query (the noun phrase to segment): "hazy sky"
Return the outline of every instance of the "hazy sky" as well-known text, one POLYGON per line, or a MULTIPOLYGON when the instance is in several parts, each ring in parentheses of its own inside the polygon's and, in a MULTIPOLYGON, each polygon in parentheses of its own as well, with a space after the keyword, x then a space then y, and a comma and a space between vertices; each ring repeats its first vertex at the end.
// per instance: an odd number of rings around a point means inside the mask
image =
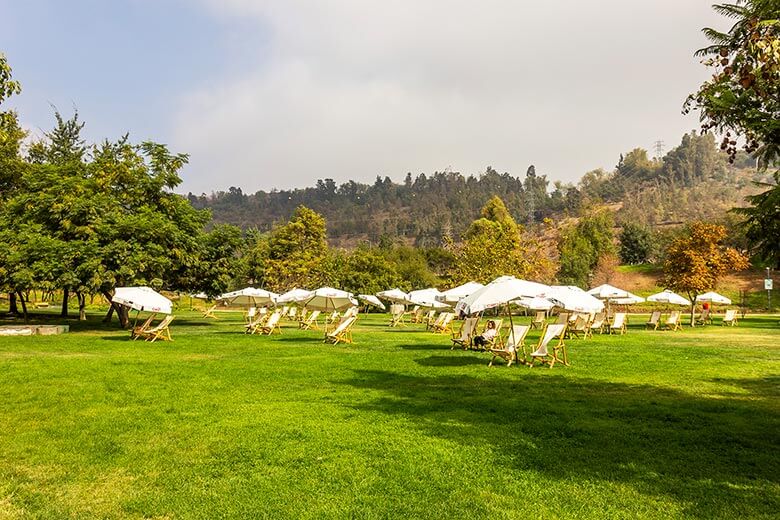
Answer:
POLYGON ((596 167, 613 168, 620 153, 638 146, 651 149, 657 139, 675 147, 683 133, 698 126, 697 117, 680 115, 685 95, 695 90, 708 73, 692 53, 706 43, 699 30, 704 26, 724 27, 726 22, 711 11, 712 0, 534 0, 394 0, 70 0, 0 0, 0 51, 5 53, 25 91, 11 102, 26 127, 36 132, 52 127, 52 103, 68 116, 77 106, 90 141, 130 133, 133 140, 153 139, 192 156, 180 191, 209 192, 239 185, 245 192, 312 185, 319 178, 371 181, 379 174, 400 181, 407 172, 427 174, 447 168, 467 174, 482 173, 488 165, 521 177, 530 163, 552 180, 574 181, 596 167))

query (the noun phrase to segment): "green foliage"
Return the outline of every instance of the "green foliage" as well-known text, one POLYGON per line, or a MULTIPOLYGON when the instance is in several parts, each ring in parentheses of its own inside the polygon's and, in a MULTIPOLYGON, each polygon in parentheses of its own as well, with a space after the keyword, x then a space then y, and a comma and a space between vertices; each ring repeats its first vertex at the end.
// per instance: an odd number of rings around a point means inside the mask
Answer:
POLYGON ((650 229, 643 225, 631 222, 623 223, 623 227, 619 238, 620 242, 619 254, 622 263, 627 264, 642 264, 648 262, 653 257, 654 247, 654 243, 652 233, 650 229))
POLYGON ((304 206, 299 206, 286 224, 279 226, 272 231, 269 239, 267 260, 265 261, 264 280, 269 290, 284 291, 296 287, 312 288, 323 284, 326 280, 324 265, 328 251, 325 221, 320 214, 304 206))
POLYGON ((399 273, 397 266, 393 265, 379 249, 363 244, 346 254, 340 270, 339 285, 342 289, 358 294, 373 294, 380 291, 403 285, 407 285, 399 273))
POLYGON ((590 213, 580 218, 576 224, 563 231, 559 242, 560 264, 558 278, 560 283, 585 287, 589 284, 589 279, 601 256, 606 255, 613 255, 615 251, 612 229, 614 225, 612 214, 607 209, 590 213))
POLYGON ((204 291, 210 297, 217 296, 231 289, 236 277, 241 271, 241 256, 245 249, 246 243, 240 228, 230 225, 217 225, 209 232, 201 235, 199 261, 197 265, 191 270, 192 278, 187 284, 194 290, 204 291))
MULTIPOLYGON (((432 287, 436 287, 441 283, 441 279, 434 274, 429 267, 426 257, 422 250, 411 246, 397 246, 383 253, 391 264, 402 281, 397 286, 404 290, 409 290, 432 287)), ((387 289, 392 287, 390 285, 384 288, 387 289)))
POLYGON ((775 183, 756 183, 768 189, 759 194, 747 198, 752 206, 744 208, 738 208, 733 211, 745 217, 745 235, 751 243, 754 252, 758 258, 780 269, 780 172, 775 172, 774 177, 775 183))
POLYGON ((702 31, 713 44, 698 51, 697 55, 706 57, 704 64, 713 70, 713 77, 701 85, 697 92, 689 96, 684 105, 684 111, 700 110, 704 129, 714 129, 725 134, 720 147, 734 159, 737 152, 737 136, 732 136, 731 132, 745 137, 745 150, 759 158, 763 167, 771 165, 780 158, 780 39, 780 7, 777 0, 736 0, 731 4, 723 4, 712 6, 717 12, 735 21, 730 30, 726 33, 707 28, 702 31))

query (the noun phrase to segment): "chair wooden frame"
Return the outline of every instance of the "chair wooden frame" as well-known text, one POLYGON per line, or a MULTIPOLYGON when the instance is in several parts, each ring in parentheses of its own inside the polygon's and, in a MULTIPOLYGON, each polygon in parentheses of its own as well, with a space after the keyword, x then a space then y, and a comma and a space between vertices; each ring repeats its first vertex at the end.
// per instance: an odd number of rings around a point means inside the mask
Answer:
POLYGON ((169 326, 174 319, 174 315, 167 315, 158 325, 143 332, 139 335, 147 341, 153 342, 159 339, 166 341, 173 341, 170 333, 169 326))
POLYGON ((276 311, 267 318, 264 324, 260 325, 258 329, 261 334, 267 335, 271 335, 275 331, 281 334, 281 329, 280 325, 281 317, 281 312, 276 311))
POLYGON ((678 330, 682 330, 681 319, 681 311, 671 311, 669 316, 664 323, 664 327, 668 330, 674 331, 678 330))
POLYGON ((451 331, 451 323, 455 317, 454 313, 444 312, 440 323, 434 324, 433 331, 434 334, 440 333, 441 334, 446 334, 451 331))
POLYGON ((617 334, 622 335, 627 333, 627 314, 624 312, 616 312, 613 317, 612 323, 609 324, 609 328, 610 334, 616 333, 617 334))
POLYGON ((352 330, 353 325, 357 320, 357 316, 348 316, 350 317, 343 318, 338 325, 333 331, 326 333, 324 342, 329 342, 335 345, 341 342, 351 344, 353 343, 352 330))
POLYGON ((660 324, 661 315, 661 311, 653 311, 647 323, 646 321, 646 329, 652 328, 653 330, 657 330, 660 324))
POLYGON ((568 328, 568 333, 569 337, 574 336, 578 338, 582 336, 585 340, 589 337, 590 327, 590 319, 589 315, 580 314, 576 316, 576 317, 573 323, 568 328))
POLYGON ((595 314, 589 325, 589 336, 593 337, 592 336, 595 330, 598 330, 599 334, 603 334, 606 323, 606 313, 600 312, 595 314))
POLYGON ((535 315, 533 319, 530 324, 530 327, 535 329, 538 328, 543 328, 546 322, 546 311, 536 311, 535 315))
POLYGON ((216 303, 204 311, 203 316, 204 319, 207 318, 219 319, 218 318, 215 313, 215 311, 217 307, 216 303))
POLYGON ((567 326, 566 324, 550 324, 544 329, 534 352, 530 353, 530 359, 529 366, 533 368, 534 362, 538 360, 542 364, 549 364, 550 369, 557 362, 569 367, 568 356, 564 338, 567 326), (549 343, 557 337, 558 342, 550 348, 549 343))
POLYGON ((322 311, 314 310, 308 314, 304 320, 299 322, 299 328, 302 330, 320 330, 317 321, 317 319, 322 311))
POLYGON ((157 314, 152 314, 139 326, 134 327, 131 331, 131 339, 136 340, 151 328, 151 324, 157 314))
POLYGON ((391 318, 389 327, 405 326, 405 319, 406 313, 403 305, 399 304, 392 304, 390 307, 391 318))
POLYGON ((727 309, 721 323, 722 326, 734 326, 738 325, 738 317, 737 310, 733 309, 727 309))
POLYGON ((503 347, 498 349, 494 348, 488 349, 493 355, 493 356, 488 366, 492 367, 495 360, 499 357, 507 360, 507 366, 511 366, 512 363, 527 363, 526 359, 527 355, 525 347, 525 338, 530 330, 532 325, 513 325, 510 331, 506 341, 503 347), (518 355, 518 351, 522 351, 522 362, 518 355))
POLYGON ((471 347, 474 334, 477 329, 479 318, 477 317, 469 317, 464 319, 457 334, 453 332, 453 334, 451 338, 452 344, 451 350, 458 346, 467 349, 471 347))

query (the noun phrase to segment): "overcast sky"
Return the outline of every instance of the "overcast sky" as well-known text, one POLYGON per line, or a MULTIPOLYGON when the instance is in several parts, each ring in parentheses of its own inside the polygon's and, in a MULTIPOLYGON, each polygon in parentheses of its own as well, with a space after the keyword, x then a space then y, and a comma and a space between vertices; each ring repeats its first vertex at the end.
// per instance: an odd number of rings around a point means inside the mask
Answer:
POLYGON ((52 127, 52 104, 67 116, 77 106, 89 140, 113 139, 128 131, 134 141, 153 139, 191 156, 180 191, 209 192, 239 185, 245 192, 312 185, 319 178, 372 182, 377 174, 401 181, 407 172, 428 174, 446 169, 477 175, 489 165, 521 177, 530 163, 552 180, 576 181, 586 170, 615 167, 619 154, 638 146, 650 150, 657 139, 675 147, 683 133, 698 127, 697 117, 680 115, 685 95, 695 90, 708 73, 692 53, 707 43, 699 30, 704 26, 725 27, 725 22, 711 11, 712 0, 553 0, 543 1, 507 0, 265 0, 0 0, 0 51, 5 53, 25 91, 11 102, 25 126, 35 132, 52 127))

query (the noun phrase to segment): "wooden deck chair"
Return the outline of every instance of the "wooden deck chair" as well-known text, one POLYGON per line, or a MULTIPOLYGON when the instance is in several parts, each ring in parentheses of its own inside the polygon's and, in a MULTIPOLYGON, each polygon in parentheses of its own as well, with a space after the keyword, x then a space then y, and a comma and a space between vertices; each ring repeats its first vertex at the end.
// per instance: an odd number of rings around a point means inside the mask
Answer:
POLYGON ((409 319, 411 323, 412 321, 413 323, 412 319, 417 312, 421 310, 419 305, 414 305, 414 306, 411 310, 405 311, 406 316, 407 315, 411 317, 409 319))
POLYGON ((423 320, 426 326, 426 330, 430 330, 435 322, 437 318, 436 317, 436 312, 435 310, 431 310, 426 313, 424 320, 423 320))
POLYGON ((537 311, 530 325, 531 328, 543 328, 546 322, 546 311, 537 311))
POLYGON ((661 311, 653 311, 648 322, 646 322, 646 328, 652 328, 653 330, 657 330, 659 326, 660 322, 661 315, 661 311))
POLYGON ((738 320, 737 311, 733 309, 728 309, 726 312, 722 320, 722 326, 734 326, 738 325, 738 320))
POLYGON ((291 306, 288 311, 287 316, 288 320, 294 321, 297 319, 298 313, 298 308, 295 306, 291 306))
POLYGON ((151 328, 151 324, 156 315, 152 313, 147 319, 147 320, 140 325, 135 327, 131 331, 131 339, 135 340, 151 328))
POLYGON ((174 315, 167 315, 158 325, 141 333, 141 336, 147 341, 153 342, 159 339, 166 341, 172 341, 169 328, 170 323, 174 320, 174 315))
POLYGON ((453 342, 451 349, 453 349, 457 346, 463 347, 465 349, 470 348, 473 336, 476 331, 479 319, 478 317, 471 317, 463 320, 462 324, 458 333, 453 333, 451 340, 453 342))
POLYGON ((418 307, 412 314, 410 321, 412 323, 421 323, 424 317, 425 313, 425 309, 418 307))
POLYGON ((589 325, 589 334, 592 338, 592 335, 597 329, 600 334, 603 334, 606 321, 606 315, 603 311, 598 313, 596 313, 589 325))
POLYGON ((351 316, 341 320, 336 328, 332 331, 327 333, 324 341, 335 344, 342 342, 351 344, 353 341, 351 330, 357 318, 356 316, 351 316))
POLYGON ((281 310, 280 313, 282 317, 287 317, 288 314, 290 309, 290 306, 286 305, 284 305, 281 310))
POLYGON ((588 315, 580 314, 576 316, 576 317, 573 323, 568 328, 568 332, 569 336, 573 335, 578 338, 582 337, 587 339, 589 331, 589 326, 590 324, 588 315))
POLYGON ((358 316, 359 308, 355 306, 349 308, 344 312, 343 317, 345 317, 358 316))
POLYGON ((535 351, 530 354, 530 361, 529 366, 533 367, 536 360, 543 364, 548 363, 551 369, 557 361, 565 366, 569 366, 568 357, 564 340, 566 324, 551 324, 546 327, 541 335, 535 351), (558 341, 552 347, 548 346, 555 337, 558 341))
POLYGON ((627 327, 626 320, 627 316, 625 312, 618 312, 614 314, 612 322, 609 326, 609 330, 610 334, 615 333, 622 335, 627 332, 627 327))
POLYGON ((531 325, 513 325, 506 342, 504 348, 494 348, 488 349, 493 355, 489 365, 491 368, 496 358, 500 357, 507 360, 507 366, 511 366, 513 362, 517 363, 521 362, 518 352, 522 351, 522 362, 526 362, 525 338, 531 328, 531 325))
POLYGON ((246 322, 248 323, 253 322, 257 314, 257 308, 255 307, 250 307, 244 317, 246 322))
POLYGON ((259 327, 259 331, 261 334, 270 335, 276 330, 281 335, 281 329, 279 324, 281 317, 281 313, 277 311, 270 315, 267 319, 264 324, 259 327))
POLYGON ((557 318, 555 324, 561 324, 568 325, 570 316, 570 315, 571 314, 563 312, 565 313, 559 313, 557 318))
POLYGON ((405 326, 405 313, 404 306, 400 304, 393 304, 390 309, 391 315, 390 327, 405 326))
POLYGON ((317 323, 317 319, 321 312, 320 310, 315 310, 308 314, 305 320, 299 322, 299 328, 303 330, 319 330, 319 327, 317 323))
POLYGON ((214 311, 216 310, 217 306, 216 304, 210 307, 204 312, 203 317, 204 318, 209 318, 218 319, 214 311))
POLYGON ((433 332, 438 333, 445 334, 451 331, 451 323, 454 318, 454 313, 445 312, 441 321, 438 325, 434 325, 433 332))
POLYGON ((490 339, 486 345, 482 347, 486 351, 493 349, 503 348, 504 345, 502 336, 501 335, 503 320, 501 319, 493 319, 495 326, 496 334, 490 339))
POLYGON ((681 330, 682 328, 680 320, 681 315, 680 311, 672 311, 667 319, 663 325, 669 330, 675 331, 676 330, 681 330))
POLYGON ((708 323, 712 324, 711 309, 708 308, 703 310, 700 316, 696 319, 696 323, 700 324, 701 325, 705 325, 708 323))

